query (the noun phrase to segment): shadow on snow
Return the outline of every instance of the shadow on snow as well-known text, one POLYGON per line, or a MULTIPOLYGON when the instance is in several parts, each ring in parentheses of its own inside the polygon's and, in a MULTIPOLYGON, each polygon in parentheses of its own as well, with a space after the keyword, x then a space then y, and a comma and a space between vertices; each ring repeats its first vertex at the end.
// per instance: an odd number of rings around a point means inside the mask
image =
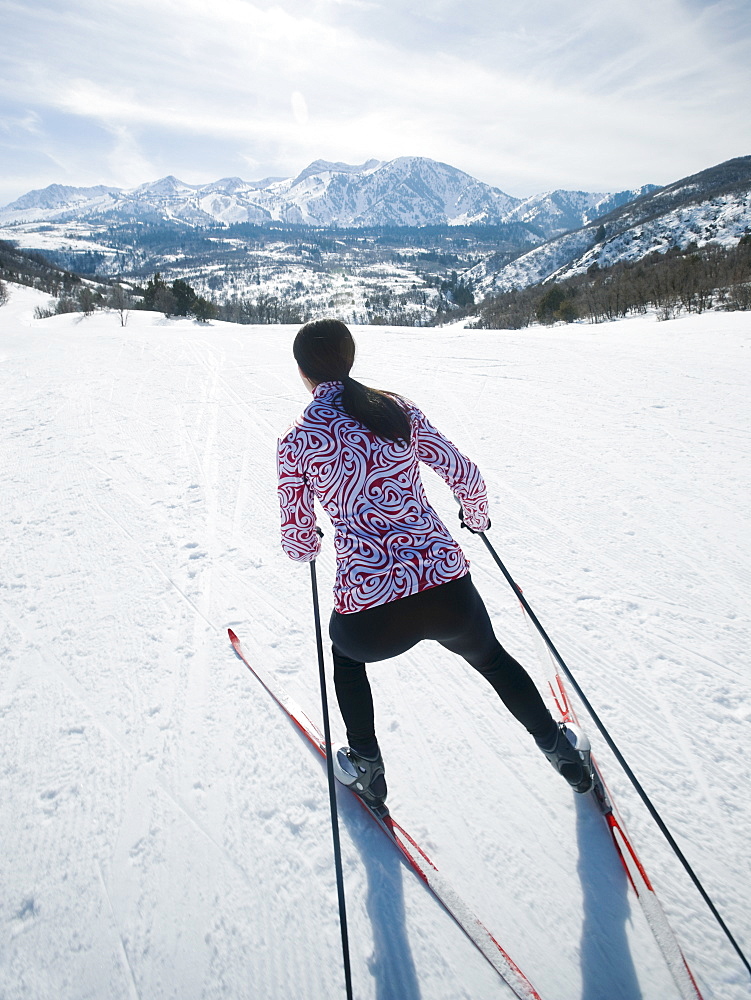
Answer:
POLYGON ((595 805, 588 796, 575 796, 577 813, 577 839, 579 851, 578 871, 582 889, 582 923, 580 952, 582 977, 581 1000, 641 1000, 642 996, 626 931, 631 916, 628 881, 624 868, 617 861, 610 836, 595 805))
MULTIPOLYGON (((395 845, 387 844, 385 836, 361 811, 361 806, 353 800, 353 793, 344 789, 338 790, 339 817, 347 829, 364 867, 367 879, 366 910, 372 926, 372 953, 366 962, 375 982, 377 1000, 392 1000, 396 996, 402 1000, 421 1000, 421 993, 407 934, 403 881, 405 870, 412 872, 395 845), (383 841, 382 849, 373 850, 371 840, 383 841)), ((350 934, 350 948, 354 940, 350 934)))

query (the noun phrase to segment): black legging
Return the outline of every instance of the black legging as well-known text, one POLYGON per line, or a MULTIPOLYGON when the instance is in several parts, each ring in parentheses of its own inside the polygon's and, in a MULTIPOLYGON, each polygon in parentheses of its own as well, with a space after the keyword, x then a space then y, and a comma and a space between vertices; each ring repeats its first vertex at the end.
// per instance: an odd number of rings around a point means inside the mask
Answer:
POLYGON ((372 695, 364 663, 387 659, 404 652, 423 639, 433 639, 464 658, 488 680, 514 717, 544 746, 555 739, 556 726, 537 689, 526 671, 497 641, 483 601, 468 574, 461 578, 395 601, 350 614, 332 613, 329 630, 333 646, 334 680, 338 703, 346 726, 348 740, 353 749, 366 753, 376 748, 372 695))

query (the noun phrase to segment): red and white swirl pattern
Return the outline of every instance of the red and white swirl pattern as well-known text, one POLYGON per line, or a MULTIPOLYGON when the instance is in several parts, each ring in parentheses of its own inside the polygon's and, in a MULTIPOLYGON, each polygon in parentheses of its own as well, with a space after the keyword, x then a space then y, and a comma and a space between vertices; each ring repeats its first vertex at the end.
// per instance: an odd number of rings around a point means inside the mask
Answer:
POLYGON ((463 576, 470 567, 462 551, 428 502, 420 479, 419 462, 425 462, 441 476, 462 503, 466 524, 480 531, 488 526, 486 487, 477 467, 431 424, 415 404, 400 398, 411 419, 411 440, 408 447, 376 436, 341 409, 341 381, 318 384, 312 401, 278 444, 278 484, 282 526, 282 548, 295 561, 310 561, 319 553, 320 541, 315 530, 314 496, 318 498, 334 525, 337 572, 334 593, 337 612, 352 613, 404 597, 463 576))

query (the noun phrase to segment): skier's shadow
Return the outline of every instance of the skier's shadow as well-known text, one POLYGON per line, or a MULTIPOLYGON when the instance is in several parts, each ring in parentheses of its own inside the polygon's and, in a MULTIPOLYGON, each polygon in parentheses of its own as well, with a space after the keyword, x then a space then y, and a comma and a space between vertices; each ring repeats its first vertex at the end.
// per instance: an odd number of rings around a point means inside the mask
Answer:
POLYGON ((373 929, 372 953, 368 960, 368 967, 375 982, 377 1000, 421 1000, 421 994, 406 929, 403 881, 406 865, 395 845, 388 844, 385 837, 363 813, 360 805, 353 800, 350 791, 337 796, 340 804, 339 815, 357 848, 367 876, 366 910, 373 929), (378 842, 382 842, 382 849, 372 849, 378 842))
POLYGON ((641 1000, 642 996, 626 932, 630 911, 628 879, 622 865, 617 862, 611 838, 589 796, 577 796, 577 838, 579 850, 578 872, 580 876, 583 896, 583 915, 581 949, 582 987, 581 1000, 641 1000))

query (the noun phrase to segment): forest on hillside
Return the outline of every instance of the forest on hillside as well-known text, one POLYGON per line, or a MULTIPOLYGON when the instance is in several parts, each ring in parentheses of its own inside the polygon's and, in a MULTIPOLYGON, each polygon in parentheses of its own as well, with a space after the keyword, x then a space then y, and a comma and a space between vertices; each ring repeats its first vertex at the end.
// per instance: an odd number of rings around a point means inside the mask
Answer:
POLYGON ((558 281, 549 281, 518 290, 511 290, 485 299, 477 309, 478 319, 471 325, 477 328, 499 329, 519 329, 535 323, 550 324, 580 320, 596 323, 654 311, 660 319, 667 320, 683 313, 700 313, 711 309, 746 310, 751 308, 751 235, 745 235, 733 249, 710 243, 699 249, 694 243, 683 250, 675 246, 663 254, 654 252, 638 261, 618 263, 608 268, 590 267, 586 273, 558 281))

